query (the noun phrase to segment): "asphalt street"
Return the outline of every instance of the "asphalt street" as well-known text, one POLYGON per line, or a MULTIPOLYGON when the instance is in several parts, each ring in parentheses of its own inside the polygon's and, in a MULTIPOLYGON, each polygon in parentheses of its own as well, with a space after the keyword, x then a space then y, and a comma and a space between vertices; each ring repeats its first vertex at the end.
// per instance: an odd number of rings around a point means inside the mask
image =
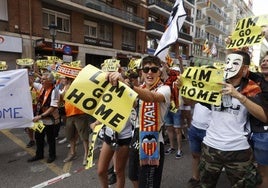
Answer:
MULTIPOLYGON (((24 130, 25 129, 14 129, 10 130, 0 130, 0 167, 1 171, 0 176, 0 187, 5 188, 23 188, 34 187, 36 188, 48 186, 52 188, 70 188, 79 187, 99 188, 100 186, 97 176, 96 170, 97 166, 95 164, 90 170, 85 170, 82 164, 83 158, 83 152, 82 143, 78 144, 77 149, 78 158, 71 162, 67 163, 63 163, 64 158, 66 157, 68 152, 67 143, 61 144, 57 143, 56 147, 57 153, 57 159, 51 164, 46 163, 46 159, 48 155, 48 147, 45 147, 45 159, 36 162, 28 163, 26 160, 35 154, 35 146, 31 148, 26 148, 26 144, 29 142, 28 137, 24 130)), ((187 182, 191 176, 191 156, 189 150, 188 141, 183 141, 183 148, 184 156, 180 159, 176 159, 174 153, 165 157, 165 162, 161 187, 166 188, 187 188, 187 182)), ((226 188, 230 187, 224 173, 223 172, 216 188, 226 188)), ((94 155, 94 163, 97 164, 99 151, 97 148, 94 155)), ((131 182, 126 178, 126 187, 132 187, 131 182)), ((64 137, 63 127, 60 132, 60 139, 64 137)), ((167 144, 165 148, 169 148, 167 144)), ((114 185, 110 187, 115 187, 114 185)))

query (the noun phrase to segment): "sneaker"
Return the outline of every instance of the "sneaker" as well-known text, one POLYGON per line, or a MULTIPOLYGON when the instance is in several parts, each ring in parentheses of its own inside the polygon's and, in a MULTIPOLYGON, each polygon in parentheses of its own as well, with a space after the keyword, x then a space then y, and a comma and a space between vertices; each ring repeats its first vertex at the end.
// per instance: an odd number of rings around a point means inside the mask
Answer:
POLYGON ((112 185, 116 183, 117 179, 116 177, 116 173, 112 173, 112 174, 108 180, 108 185, 112 185))
POLYGON ((193 178, 192 178, 188 181, 187 186, 189 188, 196 188, 200 187, 200 181, 193 178))
MULTIPOLYGON (((76 143, 76 145, 79 145, 79 140, 77 140, 76 143)), ((69 144, 66 146, 69 148, 72 146, 69 144)))
POLYGON ((175 149, 173 148, 169 148, 165 151, 165 155, 167 155, 171 154, 175 152, 175 149))
POLYGON ((177 159, 178 159, 182 158, 183 154, 183 152, 181 150, 179 153, 178 151, 175 157, 177 159))
POLYGON ((87 157, 86 155, 83 159, 83 166, 86 166, 87 164, 87 157))
POLYGON ((76 155, 77 154, 70 154, 67 156, 68 157, 63 160, 64 163, 69 162, 77 158, 76 155))
POLYGON ((35 141, 33 140, 29 141, 29 143, 25 146, 28 148, 33 147, 35 145, 35 141))
POLYGON ((62 144, 66 142, 67 140, 67 138, 64 138, 57 143, 62 144))

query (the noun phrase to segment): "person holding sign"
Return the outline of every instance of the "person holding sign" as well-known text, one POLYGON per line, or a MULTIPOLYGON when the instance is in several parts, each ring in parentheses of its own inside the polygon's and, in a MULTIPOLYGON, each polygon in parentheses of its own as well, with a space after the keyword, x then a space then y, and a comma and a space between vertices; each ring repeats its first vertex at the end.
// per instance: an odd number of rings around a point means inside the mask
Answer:
POLYGON ((151 187, 160 188, 164 161, 164 141, 162 132, 162 128, 164 123, 164 117, 169 107, 171 91, 169 86, 163 84, 161 80, 161 60, 155 56, 147 56, 143 58, 141 63, 142 67, 142 76, 144 79, 144 83, 140 86, 135 86, 131 83, 127 83, 119 73, 115 72, 111 73, 107 73, 107 78, 112 85, 116 86, 119 80, 129 85, 138 95, 137 110, 139 115, 135 127, 140 127, 135 129, 134 134, 134 138, 137 140, 132 140, 132 145, 136 150, 131 149, 129 161, 129 177, 135 187, 151 187))
POLYGON ((243 75, 247 70, 250 63, 250 57, 246 52, 240 51, 236 51, 229 54, 226 58, 226 63, 224 71, 224 77, 227 83, 223 83, 222 95, 231 95, 231 106, 225 106, 222 104, 219 106, 211 105, 211 118, 203 141, 200 168, 200 186, 209 188, 216 187, 217 181, 224 166, 227 175, 232 187, 255 187, 259 182, 256 168, 253 163, 253 154, 249 144, 247 136, 248 114, 249 113, 262 121, 267 122, 267 114, 265 114, 264 108, 251 100, 251 98, 255 98, 260 91, 257 85, 244 78, 243 75))
POLYGON ((58 104, 59 96, 59 92, 54 86, 54 81, 55 83, 54 77, 52 73, 44 73, 41 78, 42 84, 34 83, 34 86, 39 92, 40 90, 38 99, 36 116, 34 117, 33 122, 37 122, 40 120, 42 120, 45 126, 44 130, 40 133, 41 132, 35 132, 36 148, 36 155, 27 161, 30 162, 36 161, 44 158, 44 151, 45 135, 47 136, 47 140, 49 147, 49 156, 46 163, 51 163, 56 159, 56 155, 55 132, 55 126, 59 124, 58 104))
MULTIPOLYGON (((77 140, 80 136, 80 138, 83 142, 84 155, 83 159, 83 163, 84 167, 86 165, 88 152, 89 143, 88 139, 89 135, 89 130, 88 126, 89 122, 89 118, 90 116, 79 109, 66 100, 65 103, 66 120, 65 135, 70 144, 70 150, 67 156, 63 161, 64 163, 69 162, 77 158, 76 153, 76 146, 77 140)), ((75 79, 73 78, 67 77, 67 83, 65 89, 66 92, 73 81, 75 79)), ((65 92, 61 94, 64 96, 65 92)))
MULTIPOLYGON (((127 121, 121 132, 117 132, 115 131, 107 125, 103 126, 103 142, 98 162, 98 167, 97 171, 100 183, 103 188, 108 188, 108 184, 110 185, 116 183, 117 188, 125 188, 125 170, 127 163, 129 152, 129 146, 131 141, 132 135, 132 125, 129 117, 127 121), (113 161, 114 169, 112 174, 108 180, 108 173, 109 165, 111 161, 113 161)), ((106 59, 102 65, 102 69, 103 71, 112 73, 113 72, 117 73, 121 75, 119 60, 113 59, 106 59)), ((90 126, 94 126, 101 123, 98 120, 90 126)), ((129 80, 134 74, 129 74, 129 80)), ((133 83, 135 81, 132 79, 133 83)))

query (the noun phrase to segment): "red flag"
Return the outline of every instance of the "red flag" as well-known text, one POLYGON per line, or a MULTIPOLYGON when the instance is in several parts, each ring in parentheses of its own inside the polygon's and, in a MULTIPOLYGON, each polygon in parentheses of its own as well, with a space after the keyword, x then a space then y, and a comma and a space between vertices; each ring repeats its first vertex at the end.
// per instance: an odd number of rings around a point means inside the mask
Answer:
POLYGON ((207 54, 210 53, 209 42, 208 44, 208 39, 206 39, 203 45, 203 52, 207 54))

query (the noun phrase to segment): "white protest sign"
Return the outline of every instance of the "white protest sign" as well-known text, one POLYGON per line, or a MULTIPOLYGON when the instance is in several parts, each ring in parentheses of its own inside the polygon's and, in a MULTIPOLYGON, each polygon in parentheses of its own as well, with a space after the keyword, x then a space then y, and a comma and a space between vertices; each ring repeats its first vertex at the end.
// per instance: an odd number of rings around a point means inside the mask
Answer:
POLYGON ((32 121, 33 117, 32 100, 30 90, 29 88, 28 73, 26 69, 21 69, 17 70, 13 70, 0 72, 0 125, 0 129, 23 128, 28 127, 32 127, 33 123, 32 121))

